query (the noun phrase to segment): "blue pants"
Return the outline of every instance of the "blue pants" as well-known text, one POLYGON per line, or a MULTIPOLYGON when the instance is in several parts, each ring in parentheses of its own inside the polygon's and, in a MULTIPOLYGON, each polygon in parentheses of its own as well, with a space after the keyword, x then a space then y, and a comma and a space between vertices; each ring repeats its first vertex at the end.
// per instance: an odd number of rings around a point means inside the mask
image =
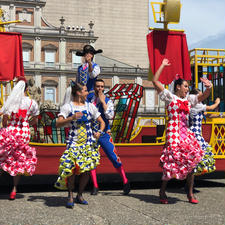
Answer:
POLYGON ((100 145, 109 159, 112 163, 115 168, 117 168, 121 167, 122 164, 120 159, 118 155, 117 154, 116 149, 112 138, 108 133, 104 133, 106 134, 101 135, 99 139, 98 140, 98 144, 100 144, 100 145))

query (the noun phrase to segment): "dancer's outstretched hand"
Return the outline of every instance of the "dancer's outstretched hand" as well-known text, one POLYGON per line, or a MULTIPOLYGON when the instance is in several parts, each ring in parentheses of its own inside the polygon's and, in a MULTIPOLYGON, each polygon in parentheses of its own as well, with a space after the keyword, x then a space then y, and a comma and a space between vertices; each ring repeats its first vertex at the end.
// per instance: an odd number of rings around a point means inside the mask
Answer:
POLYGON ((170 66, 171 65, 168 59, 164 58, 162 62, 162 65, 166 66, 170 66))
POLYGON ((201 82, 203 83, 206 88, 211 88, 212 86, 211 80, 210 82, 207 78, 202 78, 204 77, 200 78, 201 82))
POLYGON ((97 132, 94 132, 94 138, 96 138, 98 140, 100 137, 101 133, 97 132))
POLYGON ((215 102, 216 104, 220 104, 220 98, 216 98, 215 102))
POLYGON ((74 119, 72 120, 76 120, 82 118, 83 114, 82 112, 78 112, 74 113, 71 117, 74 119))

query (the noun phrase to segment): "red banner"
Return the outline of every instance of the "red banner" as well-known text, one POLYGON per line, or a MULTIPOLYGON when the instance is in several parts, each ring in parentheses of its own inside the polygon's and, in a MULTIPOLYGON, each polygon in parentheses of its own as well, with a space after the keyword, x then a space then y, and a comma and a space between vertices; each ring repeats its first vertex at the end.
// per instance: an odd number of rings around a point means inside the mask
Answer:
POLYGON ((5 81, 12 80, 16 77, 24 76, 23 60, 22 55, 22 36, 20 33, 4 32, 0 32, 0 81, 5 81))
POLYGON ((191 69, 189 56, 186 38, 186 36, 183 32, 167 31, 159 31, 155 30, 147 35, 147 42, 149 59, 150 65, 154 75, 161 64, 163 59, 166 58, 171 62, 171 66, 165 67, 160 77, 159 81, 164 84, 170 84, 174 79, 177 73, 182 78, 186 80, 191 80, 191 69))

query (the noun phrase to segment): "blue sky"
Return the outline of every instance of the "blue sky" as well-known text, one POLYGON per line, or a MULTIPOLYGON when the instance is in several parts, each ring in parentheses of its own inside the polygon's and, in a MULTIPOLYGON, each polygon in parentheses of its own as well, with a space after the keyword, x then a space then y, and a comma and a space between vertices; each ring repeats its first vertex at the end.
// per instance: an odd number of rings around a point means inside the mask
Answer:
MULTIPOLYGON (((182 7, 181 10, 180 23, 176 25, 172 24, 169 25, 169 29, 180 29, 184 30, 187 36, 187 40, 189 49, 193 47, 210 48, 225 48, 225 0, 181 0, 182 7)), ((150 9, 149 17, 150 23, 149 21, 151 27, 163 27, 159 24, 154 24, 151 7, 150 9)))

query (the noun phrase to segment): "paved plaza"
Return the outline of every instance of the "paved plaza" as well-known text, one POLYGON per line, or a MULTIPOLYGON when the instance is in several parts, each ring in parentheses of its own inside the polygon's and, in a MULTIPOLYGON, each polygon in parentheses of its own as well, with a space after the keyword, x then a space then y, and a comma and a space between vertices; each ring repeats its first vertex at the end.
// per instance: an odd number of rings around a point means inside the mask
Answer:
POLYGON ((32 192, 32 186, 28 187, 25 191, 20 191, 17 196, 17 199, 13 201, 8 201, 8 194, 5 188, 0 195, 0 225, 225 225, 225 179, 208 179, 197 183, 196 187, 200 192, 196 194, 200 204, 195 205, 188 203, 183 187, 177 186, 175 184, 168 188, 167 194, 169 198, 169 205, 163 205, 159 203, 158 193, 159 191, 158 187, 152 188, 140 187, 132 189, 131 193, 127 196, 123 195, 121 190, 117 189, 112 190, 106 189, 101 191, 97 196, 93 196, 88 192, 84 192, 84 198, 88 201, 89 205, 85 205, 75 204, 74 209, 67 209, 65 206, 67 199, 67 192, 61 191, 48 190, 44 191, 44 187, 41 188, 41 192, 36 189, 32 192))

